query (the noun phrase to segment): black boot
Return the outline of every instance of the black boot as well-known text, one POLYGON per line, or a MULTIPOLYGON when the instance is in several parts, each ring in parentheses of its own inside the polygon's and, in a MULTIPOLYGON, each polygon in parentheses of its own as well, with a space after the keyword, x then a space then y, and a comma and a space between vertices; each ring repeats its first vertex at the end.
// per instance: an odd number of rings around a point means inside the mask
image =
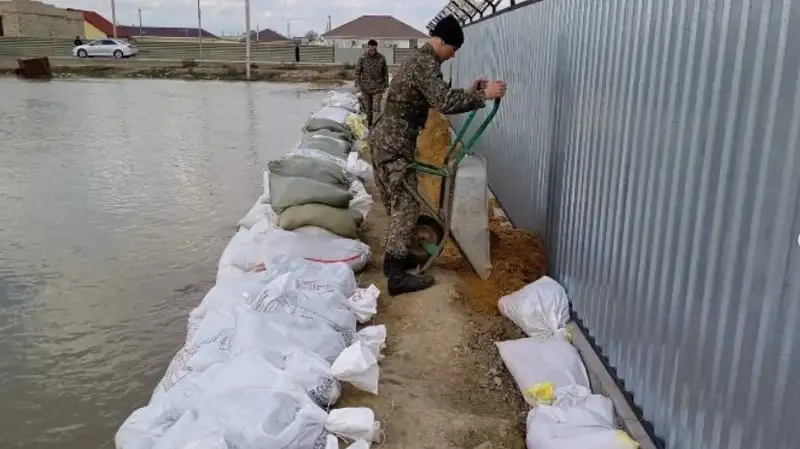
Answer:
POLYGON ((423 274, 419 275, 407 273, 405 267, 406 262, 404 258, 395 258, 387 255, 384 265, 388 265, 387 285, 387 289, 390 296, 396 296, 401 294, 421 291, 426 289, 434 284, 434 279, 431 275, 423 274))
MULTIPOLYGON (((422 257, 409 253, 409 255, 401 259, 403 271, 407 271, 421 266, 427 262, 427 258, 422 257)), ((383 271, 384 275, 388 277, 389 273, 389 268, 390 264, 388 255, 384 256, 383 271)))

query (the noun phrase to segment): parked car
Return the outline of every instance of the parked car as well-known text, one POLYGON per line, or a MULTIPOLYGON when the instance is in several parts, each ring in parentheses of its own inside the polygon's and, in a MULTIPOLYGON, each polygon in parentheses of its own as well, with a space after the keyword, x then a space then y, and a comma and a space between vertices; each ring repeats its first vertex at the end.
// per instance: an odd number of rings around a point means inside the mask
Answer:
POLYGON ((137 55, 139 51, 135 45, 118 39, 99 39, 73 48, 73 55, 80 58, 95 57, 112 57, 120 59, 137 55))

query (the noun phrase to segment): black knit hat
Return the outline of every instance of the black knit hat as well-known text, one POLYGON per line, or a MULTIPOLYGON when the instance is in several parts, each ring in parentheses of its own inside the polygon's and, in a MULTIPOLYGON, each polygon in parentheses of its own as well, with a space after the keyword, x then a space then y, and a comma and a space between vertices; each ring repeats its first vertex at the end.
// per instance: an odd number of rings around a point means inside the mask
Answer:
POLYGON ((464 44, 464 35, 461 26, 455 17, 448 15, 438 22, 430 33, 432 37, 439 37, 446 44, 459 48, 464 44))

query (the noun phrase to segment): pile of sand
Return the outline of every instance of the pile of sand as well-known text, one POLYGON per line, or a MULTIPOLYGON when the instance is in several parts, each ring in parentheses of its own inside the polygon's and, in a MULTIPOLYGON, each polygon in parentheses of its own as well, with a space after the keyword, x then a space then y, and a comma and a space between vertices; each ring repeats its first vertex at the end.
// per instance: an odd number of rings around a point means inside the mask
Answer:
MULTIPOLYGON (((436 266, 456 271, 463 284, 460 292, 470 308, 477 312, 488 314, 498 314, 497 303, 500 297, 517 290, 546 274, 546 258, 543 244, 539 236, 532 232, 511 228, 505 217, 490 216, 491 254, 493 268, 490 278, 485 282, 476 275, 469 264, 452 243, 448 244, 441 258, 436 262, 436 266)), ((418 140, 418 157, 424 162, 441 165, 450 145, 449 122, 440 113, 430 112, 425 129, 418 140)), ((440 178, 427 175, 419 175, 420 191, 431 200, 439 198, 440 178)))

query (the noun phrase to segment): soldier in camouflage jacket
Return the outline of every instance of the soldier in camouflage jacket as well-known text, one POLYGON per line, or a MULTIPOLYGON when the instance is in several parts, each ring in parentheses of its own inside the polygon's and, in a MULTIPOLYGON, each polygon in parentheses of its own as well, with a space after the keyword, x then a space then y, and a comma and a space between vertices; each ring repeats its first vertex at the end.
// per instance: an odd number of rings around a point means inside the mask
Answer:
POLYGON ((485 100, 499 98, 505 94, 505 83, 498 81, 490 83, 484 79, 477 80, 470 89, 450 89, 441 72, 441 64, 453 56, 464 40, 460 24, 450 15, 441 20, 431 33, 432 39, 417 52, 405 60, 393 78, 387 92, 383 113, 377 120, 369 138, 377 188, 390 216, 389 229, 386 242, 384 260, 384 272, 388 279, 388 291, 391 296, 426 289, 435 283, 432 276, 423 274, 417 275, 406 271, 421 264, 409 252, 412 233, 420 212, 419 205, 408 189, 417 189, 416 172, 409 168, 415 157, 417 138, 424 126, 430 109, 434 109, 444 114, 459 114, 483 107, 485 100))
POLYGON ((367 125, 371 127, 376 106, 380 101, 381 96, 388 86, 389 74, 388 66, 385 57, 377 51, 378 43, 374 40, 368 41, 368 50, 359 57, 356 67, 355 74, 355 86, 361 93, 361 100, 362 110, 367 114, 367 125))

